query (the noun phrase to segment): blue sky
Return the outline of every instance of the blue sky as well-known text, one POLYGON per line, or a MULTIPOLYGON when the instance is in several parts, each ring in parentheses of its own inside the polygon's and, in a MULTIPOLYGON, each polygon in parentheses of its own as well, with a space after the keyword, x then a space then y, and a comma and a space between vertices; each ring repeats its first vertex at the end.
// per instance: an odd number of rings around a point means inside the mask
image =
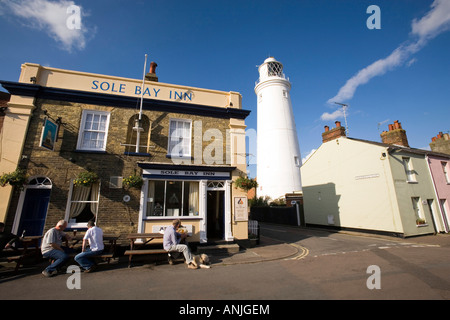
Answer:
MULTIPOLYGON (((83 0, 0 0, 0 31, 2 42, 0 53, 0 80, 18 81, 21 63, 31 62, 53 67, 141 79, 145 53, 149 55, 149 61, 158 62, 157 74, 161 82, 227 91, 239 91, 243 96, 243 108, 253 111, 246 122, 249 129, 258 130, 256 121, 257 105, 254 87, 259 76, 257 68, 267 57, 273 56, 284 65, 284 71, 292 84, 291 95, 302 156, 306 156, 321 145, 321 134, 325 125, 333 127, 336 120, 345 122, 337 105, 329 102, 338 100, 349 105, 347 116, 349 136, 380 142, 380 133, 396 120, 400 121, 407 133, 410 147, 427 148, 433 136, 450 130, 450 0, 306 0, 274 1, 226 0, 205 1, 83 0), (66 8, 73 4, 81 8, 81 25, 79 30, 69 30, 66 25, 67 15, 66 8), (381 29, 368 29, 366 22, 373 14, 365 12, 371 4, 380 7, 381 29)), ((255 165, 250 165, 250 177, 256 174, 255 165)))

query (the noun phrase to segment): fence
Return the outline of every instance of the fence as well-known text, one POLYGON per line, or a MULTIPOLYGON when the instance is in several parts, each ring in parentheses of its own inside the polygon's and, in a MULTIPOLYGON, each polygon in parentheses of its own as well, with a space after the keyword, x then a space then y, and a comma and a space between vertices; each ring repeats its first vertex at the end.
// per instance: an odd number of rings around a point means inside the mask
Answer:
POLYGON ((250 212, 250 219, 255 220, 262 222, 274 223, 279 224, 293 225, 297 226, 300 225, 304 225, 303 205, 299 205, 299 210, 297 213, 297 206, 289 207, 251 207, 250 212))

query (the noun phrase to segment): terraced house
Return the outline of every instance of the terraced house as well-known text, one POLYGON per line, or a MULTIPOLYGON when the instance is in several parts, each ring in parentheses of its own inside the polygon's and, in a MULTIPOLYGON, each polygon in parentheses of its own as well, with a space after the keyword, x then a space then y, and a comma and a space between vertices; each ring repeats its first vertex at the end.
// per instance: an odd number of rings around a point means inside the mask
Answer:
POLYGON ((247 216, 239 205, 246 193, 232 185, 233 179, 246 174, 245 147, 245 120, 250 111, 242 109, 242 99, 240 93, 211 90, 161 83, 156 75, 156 64, 152 63, 144 79, 132 79, 45 67, 31 63, 24 63, 18 82, 0 81, 11 96, 4 113, 1 152, 0 173, 12 172, 18 168, 25 170, 27 178, 23 189, 6 186, 0 189, 0 220, 5 221, 14 233, 41 234, 61 219, 69 220, 69 229, 85 228, 87 221, 94 218, 106 233, 157 232, 175 217, 179 217, 192 235, 191 241, 205 243, 212 239, 247 239, 247 216))
POLYGON ((369 141, 346 136, 345 128, 337 120, 335 128, 330 129, 327 125, 322 135, 323 143, 301 167, 304 202, 306 225, 318 225, 332 228, 361 230, 405 237, 442 232, 448 232, 450 219, 447 199, 450 195, 450 182, 448 178, 450 154, 413 148, 409 146, 406 132, 398 121, 389 125, 389 129, 381 134, 382 142, 369 141))

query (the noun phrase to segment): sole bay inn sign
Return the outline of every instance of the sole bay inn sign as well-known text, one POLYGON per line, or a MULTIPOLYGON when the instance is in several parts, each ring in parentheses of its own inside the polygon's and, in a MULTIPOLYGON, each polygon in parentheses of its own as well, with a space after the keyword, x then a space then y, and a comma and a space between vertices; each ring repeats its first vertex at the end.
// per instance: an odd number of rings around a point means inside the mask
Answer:
POLYGON ((193 101, 194 95, 192 91, 184 91, 168 89, 161 91, 161 88, 149 87, 144 88, 144 92, 142 93, 141 85, 131 85, 127 86, 127 83, 119 83, 111 81, 93 80, 92 83, 91 89, 97 91, 104 93, 119 93, 123 94, 139 96, 165 99, 179 101, 193 101))

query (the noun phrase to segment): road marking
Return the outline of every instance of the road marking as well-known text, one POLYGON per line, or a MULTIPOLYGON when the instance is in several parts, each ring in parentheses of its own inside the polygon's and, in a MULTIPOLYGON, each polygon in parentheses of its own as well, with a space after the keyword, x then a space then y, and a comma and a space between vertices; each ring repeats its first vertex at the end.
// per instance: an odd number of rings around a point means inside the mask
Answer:
POLYGON ((299 260, 304 258, 309 254, 309 250, 306 248, 297 244, 293 243, 289 244, 300 250, 299 255, 298 253, 295 257, 287 259, 285 260, 299 260))

